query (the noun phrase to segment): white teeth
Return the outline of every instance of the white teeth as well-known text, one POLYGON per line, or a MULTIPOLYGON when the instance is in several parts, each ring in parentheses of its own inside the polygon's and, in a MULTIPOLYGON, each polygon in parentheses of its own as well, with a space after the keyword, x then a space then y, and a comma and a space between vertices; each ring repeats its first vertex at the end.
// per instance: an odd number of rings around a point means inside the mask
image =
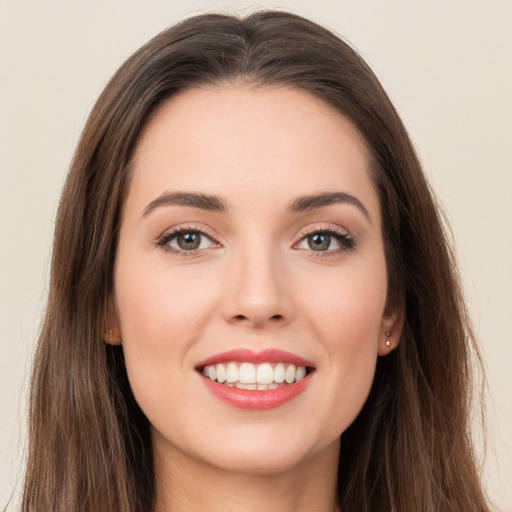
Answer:
POLYGON ((285 381, 289 384, 293 383, 295 379, 295 372, 296 370, 295 365, 292 364, 288 366, 285 373, 285 381))
POLYGON ((202 374, 209 379, 231 387, 236 387, 240 389, 260 390, 275 389, 280 386, 301 381, 307 374, 306 366, 295 366, 294 364, 278 363, 271 363, 267 362, 257 365, 247 362, 238 363, 234 362, 226 363, 219 363, 215 365, 207 365, 202 370, 202 374))
MULTIPOLYGON (((299 366, 296 368, 295 375, 295 382, 298 382, 304 378, 306 374, 306 370, 305 367, 301 366, 299 366)), ((218 381, 218 377, 217 375, 217 379, 218 381)))
POLYGON ((255 390, 257 389, 257 385, 254 383, 240 383, 240 382, 236 384, 236 388, 240 389, 251 390, 255 390))
POLYGON ((216 367, 216 380, 220 383, 221 383, 225 382, 227 377, 226 372, 227 374, 225 367, 221 364, 217 364, 216 367))
POLYGON ((239 379, 239 375, 238 366, 233 362, 232 362, 228 364, 226 374, 226 379, 228 383, 233 383, 238 381, 239 379))
POLYGON ((279 383, 280 383, 284 382, 285 378, 285 368, 283 363, 278 363, 275 368, 274 371, 274 382, 279 383))
POLYGON ((245 362, 240 365, 239 371, 239 382, 245 384, 256 384, 256 369, 254 364, 245 362))
POLYGON ((257 371, 257 380, 258 384, 271 384, 274 380, 274 371, 269 363, 263 363, 258 366, 257 371))

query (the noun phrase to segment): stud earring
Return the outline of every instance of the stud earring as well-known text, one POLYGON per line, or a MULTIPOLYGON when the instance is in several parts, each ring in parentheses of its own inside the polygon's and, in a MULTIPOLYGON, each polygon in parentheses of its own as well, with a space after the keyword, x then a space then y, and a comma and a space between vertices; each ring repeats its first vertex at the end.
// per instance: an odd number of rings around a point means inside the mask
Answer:
POLYGON ((119 336, 119 334, 114 334, 113 330, 110 328, 108 328, 108 333, 107 338, 109 338, 104 340, 107 342, 107 343, 116 345, 117 344, 121 344, 121 340, 119 336))
POLYGON ((391 335, 391 333, 390 332, 386 332, 386 337, 389 338, 385 341, 385 345, 388 347, 392 346, 391 345, 391 340, 389 339, 391 335))

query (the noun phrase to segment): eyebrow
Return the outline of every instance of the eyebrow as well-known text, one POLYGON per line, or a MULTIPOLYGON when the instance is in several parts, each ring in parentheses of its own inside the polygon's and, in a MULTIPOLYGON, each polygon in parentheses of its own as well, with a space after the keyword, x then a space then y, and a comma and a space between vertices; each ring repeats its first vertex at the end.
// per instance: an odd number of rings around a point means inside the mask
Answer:
MULTIPOLYGON (((147 205, 143 213, 143 217, 146 216, 158 207, 172 205, 193 207, 205 210, 223 213, 227 211, 226 201, 218 196, 192 192, 165 192, 147 205)), ((371 219, 367 209, 358 198, 350 194, 343 192, 330 192, 298 197, 289 205, 288 210, 292 212, 303 212, 335 204, 350 204, 358 208, 367 218, 371 224, 371 219)))
POLYGON ((225 212, 227 209, 225 201, 219 197, 200 193, 186 192, 165 192, 147 205, 144 210, 143 217, 146 216, 155 209, 162 206, 178 205, 179 206, 187 206, 201 209, 209 211, 221 212, 225 212))
POLYGON ((313 195, 303 196, 296 199, 289 205, 289 210, 293 212, 302 212, 315 209, 334 204, 342 204, 344 203, 352 205, 358 208, 367 218, 371 224, 371 219, 367 209, 358 198, 350 194, 343 192, 331 192, 327 193, 322 193, 313 195))

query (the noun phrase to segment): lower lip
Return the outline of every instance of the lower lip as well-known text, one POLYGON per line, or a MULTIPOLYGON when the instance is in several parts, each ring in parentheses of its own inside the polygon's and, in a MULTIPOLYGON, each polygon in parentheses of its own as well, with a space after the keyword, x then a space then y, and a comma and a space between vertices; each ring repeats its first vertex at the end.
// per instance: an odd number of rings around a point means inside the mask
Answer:
POLYGON ((217 398, 231 406, 241 409, 252 410, 267 410, 279 407, 291 401, 304 391, 310 382, 311 373, 295 384, 288 384, 275 389, 263 390, 245 390, 232 387, 221 384, 204 377, 201 377, 209 391, 217 398))

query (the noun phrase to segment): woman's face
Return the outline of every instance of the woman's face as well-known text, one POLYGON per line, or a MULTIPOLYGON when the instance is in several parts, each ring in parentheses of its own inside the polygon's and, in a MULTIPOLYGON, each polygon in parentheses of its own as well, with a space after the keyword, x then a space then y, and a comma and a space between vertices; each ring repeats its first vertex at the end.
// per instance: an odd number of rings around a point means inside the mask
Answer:
POLYGON ((288 88, 255 88, 232 86, 189 90, 168 100, 150 121, 137 145, 132 168, 132 179, 122 215, 109 320, 113 335, 106 341, 115 342, 118 336, 123 346, 129 379, 136 399, 151 424, 155 451, 160 458, 178 457, 232 471, 264 473, 282 471, 327 455, 337 458, 338 438, 362 409, 372 383, 377 355, 386 353, 386 331, 394 329, 395 317, 385 312, 387 280, 378 197, 371 181, 367 153, 352 125, 333 109, 306 93, 288 88))

